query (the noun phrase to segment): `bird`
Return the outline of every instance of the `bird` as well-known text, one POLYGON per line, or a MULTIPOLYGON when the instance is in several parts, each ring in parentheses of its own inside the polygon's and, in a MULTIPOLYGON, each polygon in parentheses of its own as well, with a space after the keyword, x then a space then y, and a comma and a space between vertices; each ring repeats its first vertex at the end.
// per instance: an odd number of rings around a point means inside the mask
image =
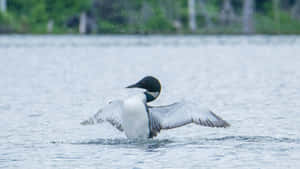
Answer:
POLYGON ((209 127, 226 128, 231 125, 206 107, 202 107, 195 103, 184 101, 180 102, 176 102, 170 105, 154 106, 149 105, 149 103, 157 99, 161 92, 161 85, 159 80, 152 76, 146 76, 137 82, 126 87, 127 89, 138 88, 145 90, 141 92, 125 99, 112 101, 106 106, 98 111, 95 115, 80 123, 83 125, 89 125, 107 122, 122 132, 130 139, 143 139, 154 138, 162 130, 167 130, 183 126, 192 123, 203 126, 209 127))

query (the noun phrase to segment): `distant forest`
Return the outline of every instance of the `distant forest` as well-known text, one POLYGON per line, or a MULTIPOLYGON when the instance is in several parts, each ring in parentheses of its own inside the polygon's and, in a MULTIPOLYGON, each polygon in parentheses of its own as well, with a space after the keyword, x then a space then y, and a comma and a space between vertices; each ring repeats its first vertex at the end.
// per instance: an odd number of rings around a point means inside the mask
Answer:
POLYGON ((95 34, 193 34, 279 34, 300 34, 300 0, 0 0, 0 33, 29 33, 36 34, 53 33, 57 34, 70 33, 95 34))

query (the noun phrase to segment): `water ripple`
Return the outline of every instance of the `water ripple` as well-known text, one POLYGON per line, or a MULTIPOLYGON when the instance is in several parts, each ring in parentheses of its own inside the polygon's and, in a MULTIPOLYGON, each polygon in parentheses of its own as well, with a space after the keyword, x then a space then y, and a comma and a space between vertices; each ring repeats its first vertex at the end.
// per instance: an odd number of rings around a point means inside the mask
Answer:
POLYGON ((300 104, 300 80, 300 58, 295 54, 300 53, 300 36, 140 36, 31 36, 0 36, 0 88, 0 114, 2 120, 0 124, 0 168, 45 168, 198 168, 297 168, 300 164, 300 120, 299 116, 300 104), (84 127, 79 125, 80 121, 100 108, 102 103, 127 95, 119 89, 144 75, 149 73, 161 79, 165 90, 155 104, 159 105, 187 98, 209 107, 234 125, 228 130, 203 128, 193 125, 162 132, 157 138, 148 140, 129 140, 109 125, 84 127))
MULTIPOLYGON (((134 140, 123 138, 125 139, 105 139, 101 138, 92 140, 80 141, 52 141, 51 144, 61 144, 84 145, 100 145, 119 146, 127 148, 132 148, 145 147, 150 150, 153 150, 159 148, 163 148, 178 147, 192 145, 208 145, 212 143, 220 142, 224 143, 230 141, 228 142, 249 143, 291 143, 300 144, 300 139, 296 138, 288 138, 284 137, 280 138, 268 136, 227 136, 223 137, 210 138, 188 139, 180 140, 160 139, 162 140, 156 139, 134 140)), ((210 147, 205 147, 208 148, 210 147)))
POLYGON ((189 139, 185 138, 184 140, 178 141, 176 143, 177 145, 175 146, 182 145, 184 146, 189 145, 206 145, 218 143, 219 144, 224 144, 228 142, 232 143, 236 142, 237 143, 266 143, 270 144, 285 143, 289 143, 300 144, 300 139, 298 138, 291 138, 281 137, 261 136, 224 136, 226 137, 207 138, 189 139))
POLYGON ((73 141, 69 142, 59 141, 53 141, 50 143, 57 144, 63 144, 82 145, 104 145, 115 146, 119 146, 127 148, 133 147, 144 147, 151 151, 158 148, 162 148, 167 146, 169 144, 174 143, 174 141, 167 139, 158 140, 154 139, 145 139, 141 140, 135 139, 131 140, 133 139, 104 139, 100 138, 100 139, 89 140, 85 141, 73 141))
POLYGON ((268 136, 224 136, 226 137, 214 138, 204 139, 207 141, 232 141, 249 142, 267 143, 300 143, 300 139, 290 138, 283 137, 281 138, 274 137, 268 136))

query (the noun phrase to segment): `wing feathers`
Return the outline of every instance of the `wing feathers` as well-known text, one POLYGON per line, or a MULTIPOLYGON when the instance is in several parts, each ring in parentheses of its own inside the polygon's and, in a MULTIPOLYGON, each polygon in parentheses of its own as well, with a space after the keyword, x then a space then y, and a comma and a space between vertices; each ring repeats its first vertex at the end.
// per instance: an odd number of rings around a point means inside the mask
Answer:
POLYGON ((88 119, 81 122, 80 124, 83 125, 91 125, 104 122, 104 119, 101 118, 102 109, 100 109, 96 114, 88 119))
POLYGON ((194 123, 199 124, 203 126, 211 127, 215 127, 219 128, 221 127, 225 128, 230 126, 231 125, 220 117, 216 115, 216 114, 211 111, 209 111, 210 115, 212 115, 214 117, 214 121, 213 121, 210 119, 208 119, 204 120, 199 118, 195 120, 193 120, 194 123))
POLYGON ((121 122, 121 111, 122 111, 121 107, 123 103, 121 100, 114 100, 116 101, 112 101, 102 109, 99 110, 95 115, 88 119, 80 123, 80 124, 85 125, 91 125, 99 123, 108 122, 113 126, 117 128, 119 131, 123 131, 123 128, 121 122))
POLYGON ((167 106, 163 106, 155 107, 151 106, 149 109, 151 118, 158 122, 159 123, 159 127, 153 129, 158 132, 162 129, 170 129, 183 126, 192 123, 208 127, 221 127, 225 128, 230 126, 230 124, 228 123, 220 117, 208 109, 199 107, 197 105, 189 103, 184 102, 182 103, 175 103, 167 106))
MULTIPOLYGON (((220 127, 225 128, 230 126, 230 124, 214 113, 208 109, 199 107, 197 104, 184 102, 180 103, 175 103, 170 105, 154 107, 155 106, 148 106, 150 134, 150 138, 155 136, 163 129, 170 129, 183 126, 192 123, 208 127, 220 127)), ((99 123, 108 122, 113 126, 117 128, 119 131, 123 131, 122 125, 121 114, 121 106, 123 103, 121 100, 112 102, 102 109, 98 111, 95 115, 84 121, 80 123, 83 125, 91 125, 99 123)))

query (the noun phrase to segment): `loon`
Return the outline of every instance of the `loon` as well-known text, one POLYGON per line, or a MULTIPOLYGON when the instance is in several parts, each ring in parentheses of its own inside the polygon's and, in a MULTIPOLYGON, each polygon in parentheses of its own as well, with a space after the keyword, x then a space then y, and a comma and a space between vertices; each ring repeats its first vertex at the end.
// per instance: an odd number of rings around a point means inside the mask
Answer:
POLYGON ((83 125, 88 125, 106 122, 108 122, 122 132, 130 139, 146 139, 155 137, 162 130, 170 129, 180 127, 192 123, 208 127, 220 127, 225 128, 230 126, 230 124, 214 113, 209 109, 201 107, 197 104, 184 101, 185 102, 177 102, 169 105, 161 106, 151 106, 147 103, 154 101, 160 95, 161 87, 159 80, 152 76, 147 76, 136 83, 126 87, 129 88, 140 88, 145 90, 145 91, 123 100, 118 100, 110 102, 107 106, 100 110, 92 117, 80 123, 83 125))

